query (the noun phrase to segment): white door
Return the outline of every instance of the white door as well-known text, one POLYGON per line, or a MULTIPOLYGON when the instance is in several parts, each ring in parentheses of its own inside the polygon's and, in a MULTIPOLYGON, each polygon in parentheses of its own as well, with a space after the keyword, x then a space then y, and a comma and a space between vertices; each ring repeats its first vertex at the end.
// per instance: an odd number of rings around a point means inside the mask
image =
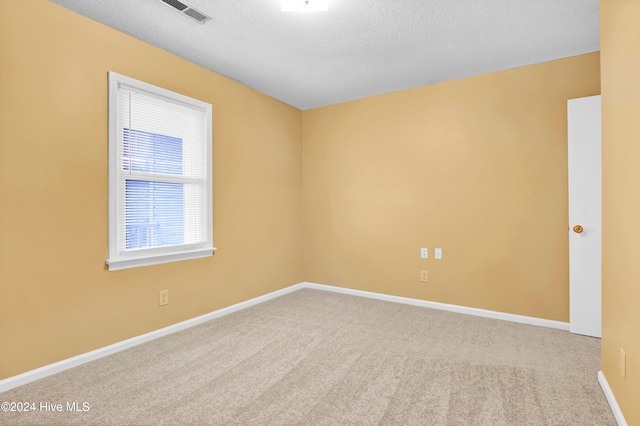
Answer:
POLYGON ((601 116, 601 95, 568 100, 568 162, 569 196, 570 320, 570 332, 595 337, 601 337, 601 215, 602 169, 601 116))

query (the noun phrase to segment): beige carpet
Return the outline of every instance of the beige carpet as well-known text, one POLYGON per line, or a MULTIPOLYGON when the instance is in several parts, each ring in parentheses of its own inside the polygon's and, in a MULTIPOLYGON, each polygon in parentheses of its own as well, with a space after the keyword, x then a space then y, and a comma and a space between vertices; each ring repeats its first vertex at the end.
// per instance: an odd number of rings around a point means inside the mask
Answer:
POLYGON ((615 420, 596 379, 599 366, 599 340, 550 329, 332 293, 305 289, 1 394, 0 401, 24 401, 60 403, 74 402, 90 404, 87 412, 0 413, 1 425, 209 425, 581 425, 616 425, 615 420))

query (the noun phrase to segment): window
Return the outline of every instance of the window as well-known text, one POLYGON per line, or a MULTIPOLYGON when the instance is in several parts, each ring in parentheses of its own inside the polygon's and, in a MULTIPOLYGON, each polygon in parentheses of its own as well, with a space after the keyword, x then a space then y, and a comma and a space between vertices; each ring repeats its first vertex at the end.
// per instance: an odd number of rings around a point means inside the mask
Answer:
POLYGON ((107 261, 110 271, 128 268, 210 256, 214 250, 212 236, 211 105, 173 92, 114 73, 109 71, 109 257, 107 261))

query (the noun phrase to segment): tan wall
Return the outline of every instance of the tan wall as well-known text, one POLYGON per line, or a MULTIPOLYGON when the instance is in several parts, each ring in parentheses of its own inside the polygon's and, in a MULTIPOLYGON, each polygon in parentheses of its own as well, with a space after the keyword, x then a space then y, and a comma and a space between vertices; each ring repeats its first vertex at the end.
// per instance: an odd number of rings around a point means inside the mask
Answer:
POLYGON ((599 53, 576 57, 407 90, 303 112, 304 277, 308 281, 568 322, 567 99, 600 94, 599 53), (429 247, 431 259, 419 260, 419 247, 429 247), (433 260, 433 248, 443 247, 443 260, 433 260), (420 283, 420 269, 429 270, 429 283, 420 283))
POLYGON ((1 379, 184 320, 302 281, 301 234, 302 179, 301 164, 301 112, 219 75, 44 0, 0 2, 0 374, 1 379), (214 184, 214 241, 219 250, 211 258, 112 272, 106 271, 107 239, 107 73, 109 69, 213 104, 214 184), (158 308, 158 290, 170 289, 170 305, 158 308))
POLYGON ((635 226, 640 216, 640 201, 638 188, 640 184, 640 31, 640 2, 635 0, 600 0, 601 26, 603 129, 603 331, 601 355, 602 370, 629 425, 640 425, 640 324, 640 230, 635 226), (619 352, 622 347, 626 353, 626 381, 619 372, 619 352))

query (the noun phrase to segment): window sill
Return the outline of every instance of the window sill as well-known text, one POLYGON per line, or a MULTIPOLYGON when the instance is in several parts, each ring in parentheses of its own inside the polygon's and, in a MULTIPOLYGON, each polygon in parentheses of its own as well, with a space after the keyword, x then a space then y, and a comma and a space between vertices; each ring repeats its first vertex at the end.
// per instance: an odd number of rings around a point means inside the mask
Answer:
POLYGON ((176 253, 172 253, 142 257, 113 260, 106 259, 106 263, 110 271, 115 271, 119 270, 165 263, 202 258, 211 256, 216 249, 214 246, 213 248, 200 249, 187 252, 176 253))

